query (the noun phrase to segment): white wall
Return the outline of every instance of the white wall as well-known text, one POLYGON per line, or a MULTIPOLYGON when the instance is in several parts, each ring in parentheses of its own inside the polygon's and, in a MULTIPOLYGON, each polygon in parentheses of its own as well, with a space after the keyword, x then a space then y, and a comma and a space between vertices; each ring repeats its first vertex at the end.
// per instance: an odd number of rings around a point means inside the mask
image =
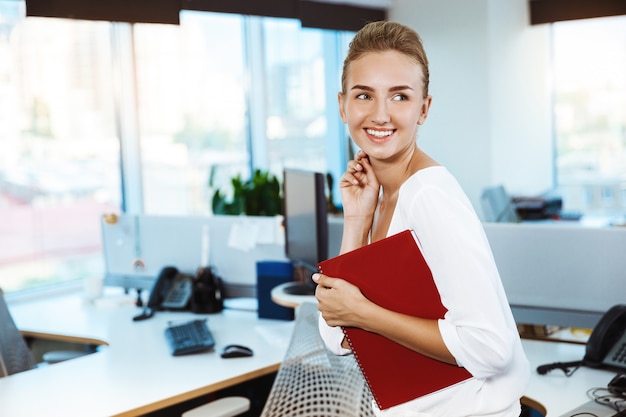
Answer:
POLYGON ((485 186, 503 184, 511 194, 537 194, 551 188, 553 173, 552 165, 553 153, 551 136, 548 43, 549 25, 530 26, 526 0, 396 0, 389 14, 389 19, 409 25, 421 35, 430 61, 432 105, 430 117, 422 129, 418 140, 421 147, 450 169, 466 191, 481 216, 480 193, 485 186))

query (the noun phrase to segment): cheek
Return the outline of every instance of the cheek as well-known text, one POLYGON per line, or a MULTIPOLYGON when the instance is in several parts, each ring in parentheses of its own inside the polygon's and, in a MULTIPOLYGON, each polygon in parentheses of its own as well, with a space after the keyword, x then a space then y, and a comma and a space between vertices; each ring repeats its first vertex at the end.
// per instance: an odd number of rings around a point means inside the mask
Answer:
POLYGON ((413 108, 398 108, 396 112, 391 115, 393 123, 404 126, 412 126, 422 124, 424 119, 420 110, 413 108))
POLYGON ((342 117, 346 123, 351 124, 360 123, 367 117, 368 111, 367 106, 361 103, 352 103, 349 105, 344 107, 344 109, 342 117))

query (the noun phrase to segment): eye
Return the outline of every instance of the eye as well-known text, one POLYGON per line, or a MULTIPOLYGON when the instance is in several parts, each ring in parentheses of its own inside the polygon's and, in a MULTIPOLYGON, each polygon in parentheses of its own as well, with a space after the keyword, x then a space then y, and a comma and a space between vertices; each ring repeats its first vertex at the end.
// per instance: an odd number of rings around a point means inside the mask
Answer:
POLYGON ((369 94, 365 93, 361 93, 361 94, 356 95, 356 99, 359 100, 367 100, 371 98, 369 94))
POLYGON ((408 96, 407 96, 403 94, 398 94, 392 97, 392 101, 405 101, 409 99, 408 96))

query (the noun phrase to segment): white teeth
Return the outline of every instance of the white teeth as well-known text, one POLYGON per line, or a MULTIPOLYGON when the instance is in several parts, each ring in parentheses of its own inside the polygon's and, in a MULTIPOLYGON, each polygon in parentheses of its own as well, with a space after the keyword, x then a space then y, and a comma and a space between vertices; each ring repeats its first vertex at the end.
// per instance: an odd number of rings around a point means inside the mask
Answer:
POLYGON ((393 132, 394 131, 379 131, 371 129, 368 129, 366 130, 368 134, 381 138, 384 137, 391 135, 393 132))

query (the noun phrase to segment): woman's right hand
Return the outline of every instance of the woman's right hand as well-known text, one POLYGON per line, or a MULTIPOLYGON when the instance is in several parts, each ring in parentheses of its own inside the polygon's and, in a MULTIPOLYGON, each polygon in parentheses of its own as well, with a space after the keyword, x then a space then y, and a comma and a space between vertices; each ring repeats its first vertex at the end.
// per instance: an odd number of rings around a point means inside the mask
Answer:
POLYGON ((339 187, 341 192, 344 215, 344 220, 350 217, 359 218, 372 218, 374 214, 378 201, 380 185, 368 158, 364 151, 359 150, 355 156, 354 160, 350 160, 347 165, 347 169, 340 179, 339 187))

